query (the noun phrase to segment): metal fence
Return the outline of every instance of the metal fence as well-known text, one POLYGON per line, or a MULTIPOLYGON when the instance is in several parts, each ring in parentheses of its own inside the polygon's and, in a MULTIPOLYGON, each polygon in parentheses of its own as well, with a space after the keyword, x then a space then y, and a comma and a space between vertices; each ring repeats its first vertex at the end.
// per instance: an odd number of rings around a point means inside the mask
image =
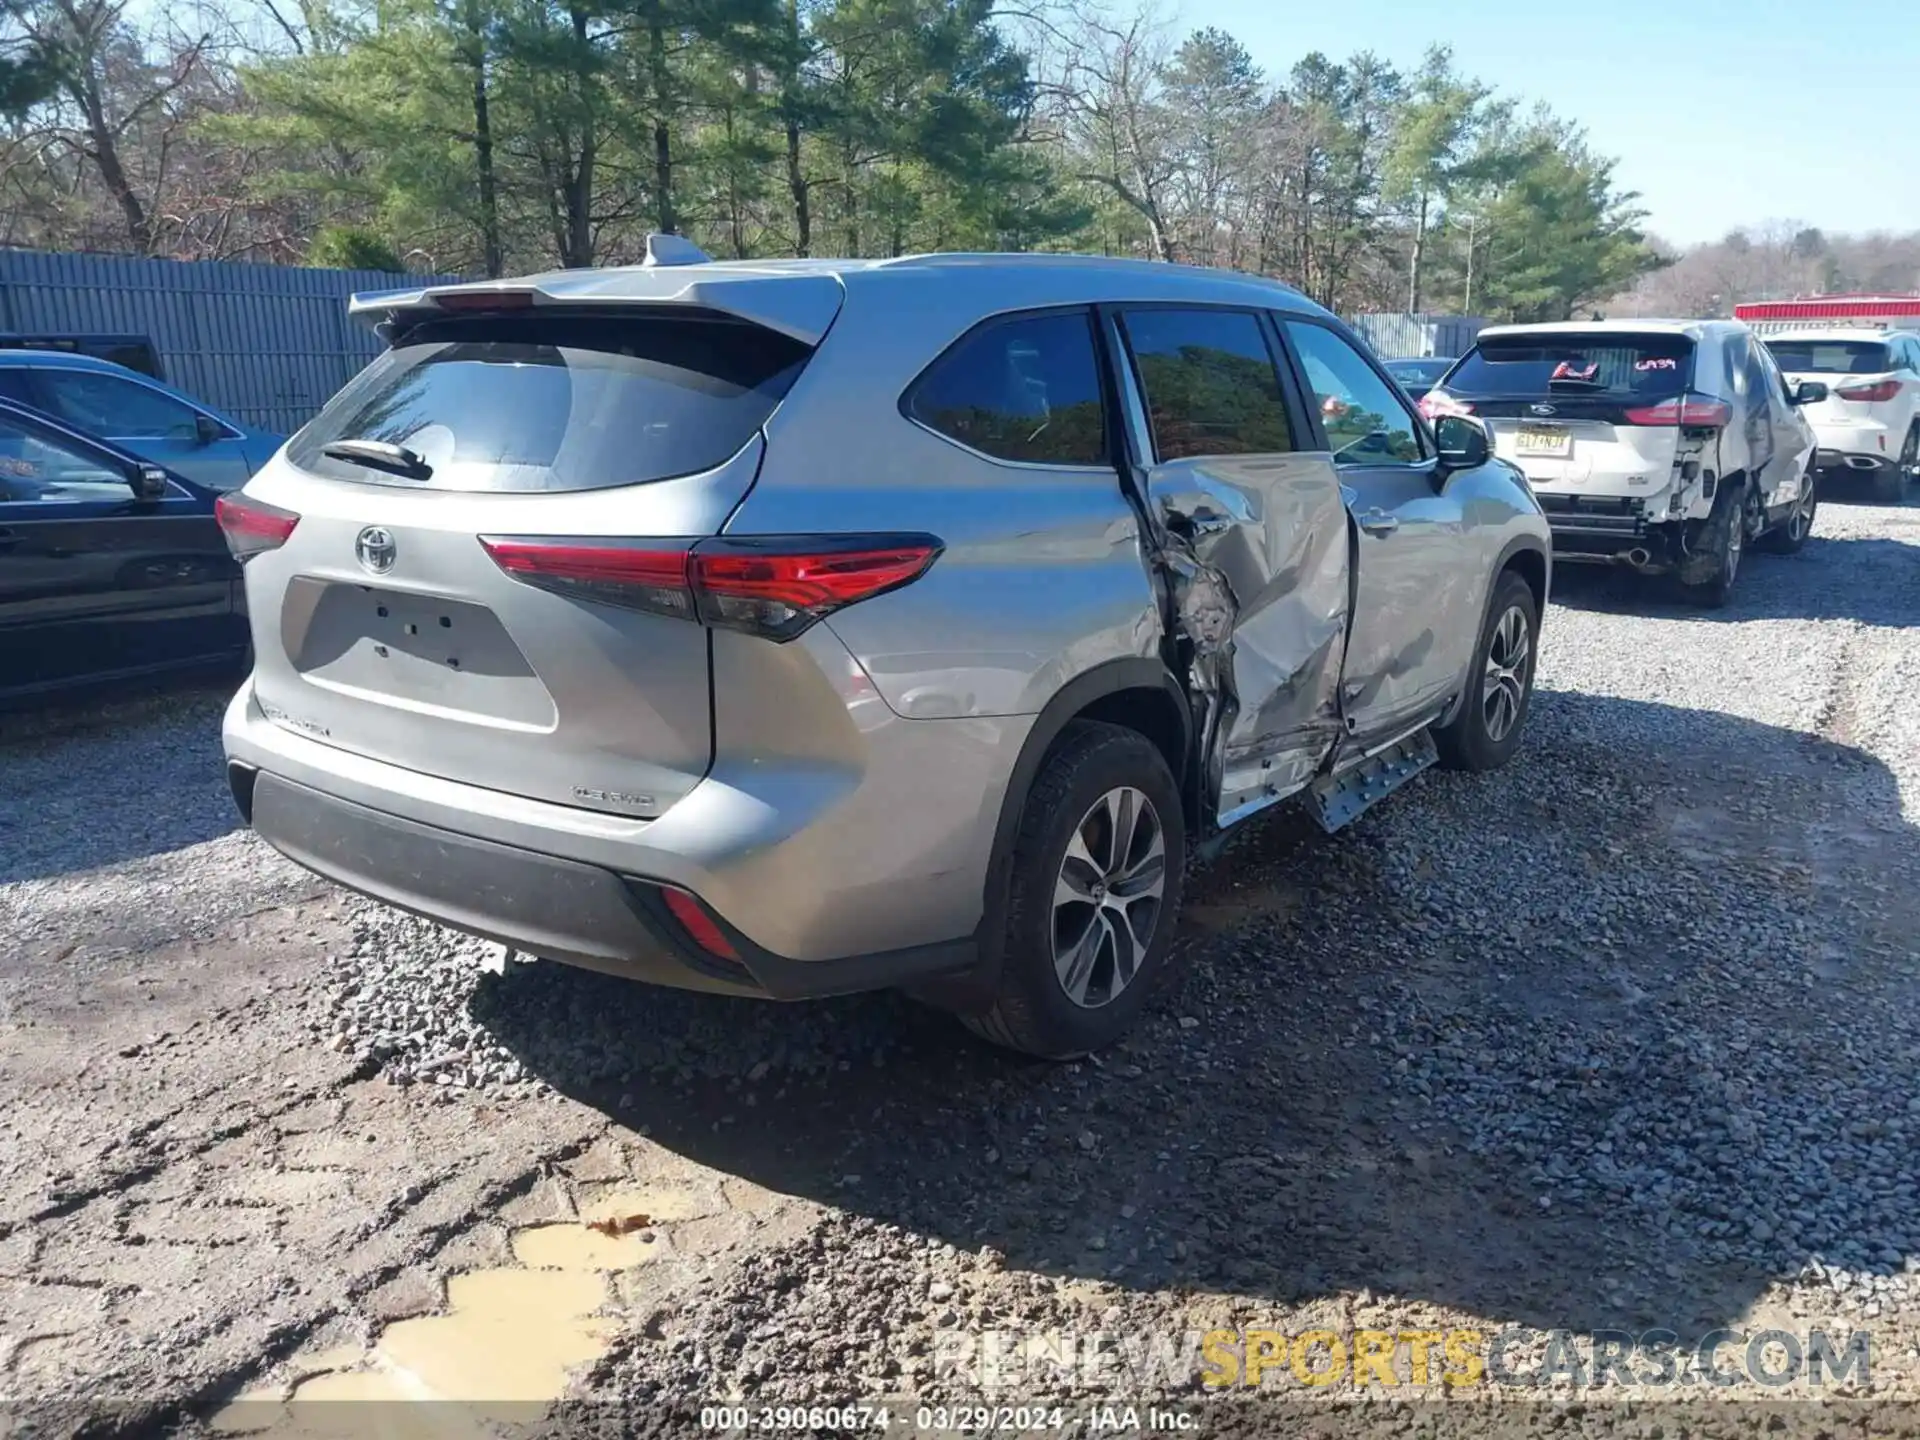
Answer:
POLYGON ((143 334, 152 340, 163 362, 168 383, 249 425, 289 434, 307 421, 330 396, 381 350, 380 341, 346 314, 349 295, 452 277, 402 277, 385 273, 0 249, 0 332, 143 334))
MULTIPOLYGON (((350 294, 458 278, 403 276, 374 272, 0 249, 0 332, 145 335, 157 348, 169 383, 252 426, 291 434, 380 350, 378 339, 346 315, 350 294)), ((1459 356, 1487 322, 1473 317, 1412 314, 1360 314, 1348 319, 1381 357, 1459 356)))
POLYGON ((1490 322, 1482 318, 1426 314, 1361 314, 1348 317, 1348 322, 1382 358, 1457 358, 1470 348, 1479 331, 1490 322))

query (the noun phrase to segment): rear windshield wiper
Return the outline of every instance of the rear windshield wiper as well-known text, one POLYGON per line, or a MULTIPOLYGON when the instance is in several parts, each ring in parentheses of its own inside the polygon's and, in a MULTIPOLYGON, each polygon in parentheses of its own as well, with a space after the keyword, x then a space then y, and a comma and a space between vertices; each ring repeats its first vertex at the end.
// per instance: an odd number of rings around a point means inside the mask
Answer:
POLYGON ((366 467, 384 470, 411 478, 425 480, 433 474, 432 469, 419 454, 402 445, 366 439, 346 439, 324 445, 321 452, 331 458, 366 467))

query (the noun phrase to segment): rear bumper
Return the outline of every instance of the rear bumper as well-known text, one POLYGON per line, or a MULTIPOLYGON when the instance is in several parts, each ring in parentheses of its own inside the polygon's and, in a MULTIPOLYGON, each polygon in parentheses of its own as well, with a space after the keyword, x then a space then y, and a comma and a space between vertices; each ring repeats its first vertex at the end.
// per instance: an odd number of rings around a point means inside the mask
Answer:
POLYGON ((337 883, 449 926, 544 957, 645 982, 740 996, 798 999, 903 985, 966 968, 976 958, 972 940, 839 960, 795 961, 770 954, 721 923, 739 959, 735 961, 708 954, 691 940, 665 906, 659 886, 639 877, 426 825, 317 790, 271 773, 233 762, 228 772, 236 802, 261 836, 291 859, 337 883))
POLYGON ((1845 451, 1823 446, 1816 451, 1816 468, 1828 472, 1842 472, 1873 473, 1894 468, 1896 461, 1895 457, 1873 452, 1845 451))
POLYGON ((1554 555, 1577 559, 1607 559, 1665 545, 1659 533, 1664 527, 1650 524, 1639 497, 1578 497, 1548 494, 1538 496, 1551 533, 1554 555))
POLYGON ((414 771, 359 754, 266 718, 248 681, 230 703, 222 730, 227 759, 264 785, 289 781, 302 805, 326 815, 297 824, 263 811, 261 833, 300 862, 349 886, 467 930, 557 958, 612 960, 627 974, 650 951, 634 933, 624 903, 598 906, 591 935, 541 934, 534 913, 504 885, 480 894, 464 882, 401 883, 408 864, 436 877, 453 868, 455 854, 495 855, 460 841, 587 868, 601 876, 686 891, 710 911, 746 965, 749 989, 774 995, 807 995, 901 984, 901 977, 959 967, 980 926, 1000 803, 1032 717, 986 717, 957 721, 901 721, 876 700, 860 713, 860 729, 838 755, 800 765, 768 763, 764 749, 742 745, 657 819, 644 819, 561 805, 414 771), (394 822, 410 839, 408 854, 377 865, 359 856, 377 849, 352 838, 321 844, 326 826, 343 826, 350 838, 374 822, 360 811, 394 822))
POLYGON ((1865 471, 1888 468, 1895 464, 1900 446, 1881 424, 1816 424, 1816 467, 1825 470, 1851 469, 1865 471))

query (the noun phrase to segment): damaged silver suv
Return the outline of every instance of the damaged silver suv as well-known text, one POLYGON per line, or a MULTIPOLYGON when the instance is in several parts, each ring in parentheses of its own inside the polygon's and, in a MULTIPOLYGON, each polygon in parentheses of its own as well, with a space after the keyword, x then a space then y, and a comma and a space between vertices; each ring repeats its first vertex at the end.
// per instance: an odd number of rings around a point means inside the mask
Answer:
POLYGON ((1513 755, 1527 717, 1551 559, 1544 516, 1476 419, 1427 424, 1344 325, 1291 290, 1243 275, 1076 257, 942 255, 891 260, 716 263, 662 240, 645 266, 364 296, 354 306, 390 346, 220 512, 245 574, 257 664, 224 722, 232 788, 243 814, 281 852, 346 886, 533 954, 660 983, 780 1000, 898 986, 953 1009, 991 1040, 1045 1057, 1082 1054, 1121 1035, 1166 978, 1187 855, 1256 811, 1297 798, 1331 831, 1434 761, 1485 771, 1513 755))

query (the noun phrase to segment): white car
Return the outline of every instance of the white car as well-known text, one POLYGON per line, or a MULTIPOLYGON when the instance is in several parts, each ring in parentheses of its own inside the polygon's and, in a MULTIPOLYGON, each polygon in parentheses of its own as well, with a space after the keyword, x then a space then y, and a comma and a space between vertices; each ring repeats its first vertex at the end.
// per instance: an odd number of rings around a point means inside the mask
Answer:
POLYGON ((1828 385, 1828 398, 1804 408, 1818 438, 1817 462, 1822 471, 1846 471, 1871 482, 1875 499, 1896 504, 1903 496, 1906 482, 1920 477, 1920 334, 1871 328, 1797 330, 1766 336, 1765 345, 1789 380, 1814 380, 1828 385))
POLYGON ((1556 558, 1622 565, 1647 575, 1670 575, 1698 603, 1719 606, 1727 601, 1744 548, 1757 540, 1782 553, 1800 549, 1812 527, 1816 504, 1813 432, 1801 408, 1827 398, 1822 382, 1791 386, 1747 327, 1735 321, 1621 321, 1488 327, 1420 404, 1429 418, 1468 413, 1484 421, 1494 437, 1496 454, 1525 473, 1551 526, 1556 558))

